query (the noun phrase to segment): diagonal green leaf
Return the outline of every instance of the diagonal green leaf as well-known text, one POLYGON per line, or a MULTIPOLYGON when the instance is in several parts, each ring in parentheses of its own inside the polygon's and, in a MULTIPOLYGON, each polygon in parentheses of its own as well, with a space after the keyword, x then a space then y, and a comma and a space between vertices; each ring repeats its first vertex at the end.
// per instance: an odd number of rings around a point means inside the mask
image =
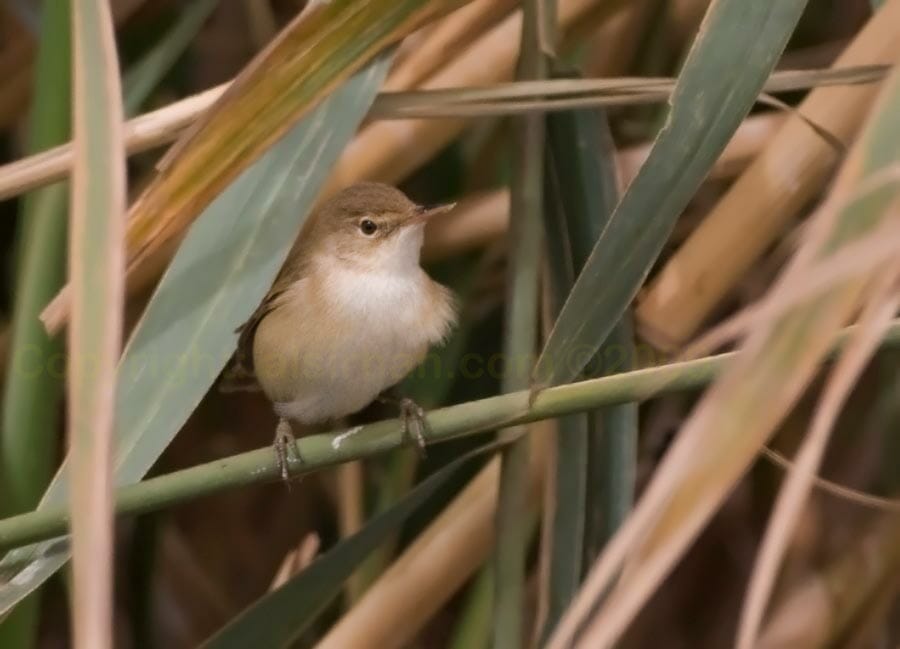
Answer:
POLYGON ((220 631, 201 645, 205 649, 244 649, 251 646, 270 647, 286 646, 295 639, 313 622, 315 618, 340 592, 343 583, 363 561, 401 527, 405 521, 436 494, 444 484, 471 461, 497 447, 492 445, 474 451, 454 460, 424 480, 392 507, 375 517, 359 532, 344 540, 298 575, 276 590, 263 596, 220 631))
POLYGON ((597 351, 636 294, 680 214, 744 117, 749 111, 807 4, 806 0, 715 0, 710 6, 676 84, 669 116, 638 176, 632 182, 594 248, 561 313, 539 359, 533 377, 537 389, 573 379, 597 351))
MULTIPOLYGON (((630 523, 630 533, 618 533, 595 565, 583 591, 554 647, 565 647, 588 614, 591 619, 579 641, 580 646, 611 647, 736 485, 811 381, 842 326, 858 315, 860 308, 876 291, 870 276, 838 279, 826 293, 797 301, 788 311, 759 323, 748 334, 732 366, 700 400, 647 487, 630 523), (627 574, 596 615, 588 613, 619 570, 627 574)), ((894 171, 900 161, 900 71, 895 70, 879 95, 868 124, 843 163, 830 195, 810 226, 810 233, 774 287, 773 297, 791 290, 791 283, 810 273, 809 259, 826 259, 859 238, 900 222, 896 208, 900 194, 894 171)), ((884 272, 896 275, 896 259, 890 259, 871 273, 884 272)), ((736 646, 758 646, 742 634, 736 646)))
MULTIPOLYGON (((210 109, 191 127, 160 163, 160 172, 130 208, 127 235, 127 259, 129 276, 165 243, 179 236, 224 187, 273 145, 288 129, 326 97, 330 91, 383 50, 427 22, 463 4, 467 0, 334 0, 311 3, 248 65, 210 109)), ((42 316, 49 329, 56 331, 68 316, 68 295, 64 290, 51 303, 42 316)))
MULTIPOLYGON (((223 367, 234 348, 234 330, 248 316, 272 282, 335 159, 360 122, 383 79, 390 59, 383 57, 358 74, 292 130, 275 148, 248 170, 207 209, 186 237, 131 339, 120 365, 116 416, 118 439, 116 477, 119 484, 135 483, 149 469, 187 419, 223 367)), ((11 552, 0 564, 0 612, 5 612, 65 563, 68 557, 64 540, 56 539, 11 552)), ((66 501, 69 474, 64 466, 41 503, 43 508, 66 501)))

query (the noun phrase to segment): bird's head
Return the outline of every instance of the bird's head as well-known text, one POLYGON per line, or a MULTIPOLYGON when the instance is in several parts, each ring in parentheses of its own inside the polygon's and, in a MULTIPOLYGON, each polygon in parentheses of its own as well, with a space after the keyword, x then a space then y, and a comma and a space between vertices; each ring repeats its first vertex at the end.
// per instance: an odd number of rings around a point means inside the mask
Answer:
POLYGON ((347 187, 325 202, 312 218, 306 233, 306 245, 318 256, 323 255, 368 270, 400 270, 413 266, 418 267, 425 224, 432 218, 453 208, 454 204, 427 207, 415 204, 401 191, 389 185, 379 183, 363 182, 347 187))

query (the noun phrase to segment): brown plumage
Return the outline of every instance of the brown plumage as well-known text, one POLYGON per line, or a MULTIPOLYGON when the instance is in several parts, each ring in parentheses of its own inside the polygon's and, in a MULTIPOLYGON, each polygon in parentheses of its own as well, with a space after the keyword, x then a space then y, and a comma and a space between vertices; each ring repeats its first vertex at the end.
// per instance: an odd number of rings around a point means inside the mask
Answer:
MULTIPOLYGON (((323 204, 307 220, 270 289, 252 315, 235 332, 240 333, 235 354, 223 373, 219 388, 225 392, 260 389, 255 377, 252 349, 255 332, 260 321, 275 307, 278 297, 289 287, 309 273, 310 251, 315 248, 316 243, 329 235, 346 227, 347 223, 354 224, 365 215, 373 213, 384 215, 402 215, 415 210, 421 210, 400 191, 389 185, 371 182, 360 182, 341 191, 323 204)), ((387 234, 387 228, 381 235, 387 234)))
POLYGON ((254 378, 272 402, 280 418, 280 439, 285 440, 287 420, 311 424, 332 420, 359 410, 401 379, 423 359, 429 346, 444 338, 455 321, 452 294, 429 278, 418 265, 425 220, 452 207, 424 208, 413 203, 400 190, 379 183, 361 183, 345 189, 323 204, 308 220, 280 272, 261 304, 241 328, 235 359, 223 377, 223 389, 245 388, 254 378))

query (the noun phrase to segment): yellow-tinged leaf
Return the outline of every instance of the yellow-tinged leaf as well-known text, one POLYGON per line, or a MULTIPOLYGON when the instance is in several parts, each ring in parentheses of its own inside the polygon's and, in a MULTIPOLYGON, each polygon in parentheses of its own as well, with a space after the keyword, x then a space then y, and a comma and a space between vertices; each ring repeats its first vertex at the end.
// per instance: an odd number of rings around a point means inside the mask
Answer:
MULTIPOLYGON (((130 208, 126 239, 128 276, 133 276, 137 268, 157 249, 179 235, 228 183, 253 162, 307 112, 387 45, 394 43, 423 24, 463 4, 468 0, 334 0, 315 3, 291 22, 272 43, 251 62, 210 110, 178 141, 164 160, 158 175, 130 208)), ((61 291, 41 316, 49 331, 57 331, 68 318, 68 289, 61 291)))

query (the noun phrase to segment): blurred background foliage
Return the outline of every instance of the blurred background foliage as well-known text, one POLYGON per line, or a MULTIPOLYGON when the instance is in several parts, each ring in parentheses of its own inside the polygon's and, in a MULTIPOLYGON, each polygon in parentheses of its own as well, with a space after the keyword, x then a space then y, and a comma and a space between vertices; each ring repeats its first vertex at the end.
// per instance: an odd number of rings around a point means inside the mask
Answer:
MULTIPOLYGON (((398 557, 454 511, 467 511, 470 528, 440 532, 451 547, 421 555, 443 572, 422 580, 423 590, 405 594, 420 603, 393 647, 491 647, 492 606, 506 585, 495 582, 488 558, 493 542, 493 487, 474 489, 498 468, 483 455, 432 482, 428 498, 400 515, 392 507, 417 483, 490 438, 490 431, 433 446, 423 461, 404 448, 305 477, 289 490, 279 483, 252 485, 118 521, 117 530, 115 632, 117 647, 195 647, 236 619, 237 614, 382 512, 394 512, 395 520, 335 598, 324 598, 308 622, 287 633, 297 646, 366 646, 365 623, 343 635, 334 625, 398 557)), ((684 209, 638 298, 605 345, 580 377, 611 374, 670 361, 696 336, 764 296, 797 247, 805 219, 831 190, 839 155, 807 125, 776 137, 787 113, 757 105, 684 209), (774 183, 751 177, 751 162, 765 150, 774 183), (806 161, 776 164, 792 147, 806 161)), ((509 182, 521 189, 520 123, 493 116, 415 121, 404 139, 404 121, 367 122, 339 160, 325 191, 357 175, 395 182, 419 203, 461 202, 455 213, 428 233, 424 255, 428 271, 460 295, 462 320, 452 339, 404 383, 403 390, 428 409, 488 397, 524 384, 503 385, 501 366, 487 362, 507 347, 509 182), (433 368, 464 368, 467 357, 474 372, 434 372, 433 368)), ((531 463, 519 484, 526 508, 516 514, 525 556, 524 600, 517 603, 523 645, 546 640, 597 555, 656 469, 698 399, 689 391, 531 425, 531 463)), ((61 373, 23 382, 32 350, 48 359, 63 351, 41 329, 36 316, 64 282, 65 187, 62 183, 0 202, 0 360, 4 385, 0 510, 6 516, 33 509, 63 452, 61 373)), ((897 516, 816 490, 801 513, 778 579, 769 622, 815 627, 815 633, 782 636, 770 627, 761 647, 884 647, 900 644, 897 516), (859 565, 881 566, 859 578, 859 565)), ((665 102, 627 104, 537 119, 549 145, 539 150, 547 251, 535 325, 544 339, 620 194, 632 179, 666 117, 665 102)), ((303 0, 112 0, 128 116, 150 111, 234 78, 303 8, 303 0)), ((720 647, 732 644, 754 556, 785 471, 762 459, 755 463, 623 637, 619 647, 720 647)), ((556 77, 676 77, 709 4, 706 0, 559 1, 568 7, 553 27, 556 77)), ((8 163, 68 139, 67 0, 6 0, 0 9, 0 156, 8 163)), ((391 90, 469 86, 512 80, 519 33, 504 27, 517 2, 478 0, 408 36, 396 49, 386 85, 391 90)), ((898 488, 896 425, 900 419, 898 351, 884 348, 869 364, 837 420, 821 474, 858 490, 893 496, 898 488)), ((855 42, 856 51, 844 67, 896 62, 900 50, 900 20, 859 37, 878 3, 866 0, 810 1, 775 69, 827 69, 855 42)), ((221 394, 212 388, 149 473, 156 476, 270 444, 275 421, 268 403, 258 394, 221 394)), ((65 647, 69 642, 66 579, 56 577, 0 624, 0 648, 65 647)), ((835 87, 816 104, 806 89, 778 95, 816 124, 850 146, 874 101, 878 85, 835 87)), ((816 410, 823 378, 817 377, 772 438, 772 447, 790 456, 798 446, 816 410)), ((162 150, 153 149, 128 158, 131 198, 148 185, 162 150)), ((126 303, 127 328, 136 323, 173 248, 126 303)), ((351 419, 358 424, 396 415, 377 403, 351 419)), ((385 612, 414 605, 385 598, 385 612)), ((897 18, 899 2, 887 1, 882 10, 897 18)), ((290 599, 277 615, 292 615, 290 599)))

